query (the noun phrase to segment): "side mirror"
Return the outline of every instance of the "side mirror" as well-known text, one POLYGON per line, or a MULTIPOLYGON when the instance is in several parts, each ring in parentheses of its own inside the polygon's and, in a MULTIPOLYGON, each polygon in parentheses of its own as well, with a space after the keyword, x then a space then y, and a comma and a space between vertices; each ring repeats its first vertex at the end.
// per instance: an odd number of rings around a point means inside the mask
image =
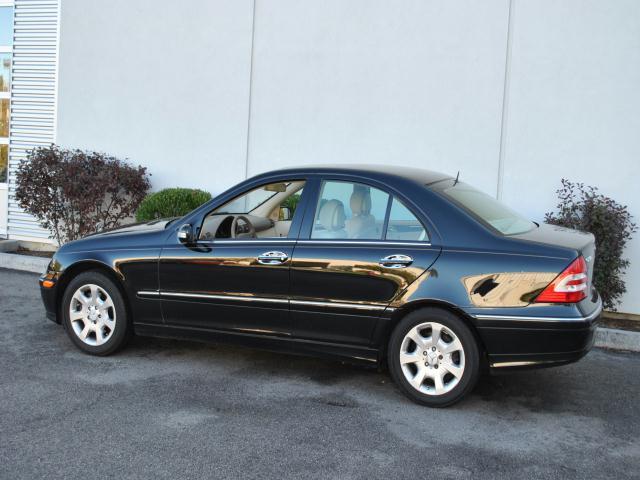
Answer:
POLYGON ((178 229, 177 234, 178 241, 184 244, 189 244, 193 243, 194 238, 193 237, 193 230, 191 224, 184 224, 178 229))
POLYGON ((292 216, 290 208, 285 206, 281 206, 279 212, 279 221, 288 221, 292 219, 292 216))

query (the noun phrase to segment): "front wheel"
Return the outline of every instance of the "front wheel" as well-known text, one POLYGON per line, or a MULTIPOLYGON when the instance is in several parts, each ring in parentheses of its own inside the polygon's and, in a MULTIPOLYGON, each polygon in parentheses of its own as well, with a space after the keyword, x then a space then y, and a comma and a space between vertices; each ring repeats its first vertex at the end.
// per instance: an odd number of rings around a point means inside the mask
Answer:
POLYGON ((62 308, 64 326, 70 339, 78 348, 87 353, 95 355, 109 355, 123 346, 126 342, 128 335, 128 321, 124 298, 116 284, 104 274, 96 271, 89 271, 80 274, 72 280, 67 287, 64 294, 62 308))
POLYGON ((391 335, 388 351, 389 370, 394 381, 409 398, 419 403, 433 407, 444 407, 458 402, 473 389, 478 379, 480 363, 478 346, 472 332, 458 316, 448 311, 430 307, 411 312, 402 319, 391 335))

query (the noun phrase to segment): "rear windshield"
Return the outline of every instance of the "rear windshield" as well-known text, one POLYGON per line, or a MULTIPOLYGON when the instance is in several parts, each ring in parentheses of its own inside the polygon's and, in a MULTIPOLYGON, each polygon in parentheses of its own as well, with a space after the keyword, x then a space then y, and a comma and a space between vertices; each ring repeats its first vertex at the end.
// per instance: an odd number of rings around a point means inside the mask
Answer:
POLYGON ((451 186, 441 189, 442 193, 481 221, 504 235, 512 235, 527 232, 533 229, 536 225, 531 221, 523 217, 492 197, 462 182, 458 182, 451 186))

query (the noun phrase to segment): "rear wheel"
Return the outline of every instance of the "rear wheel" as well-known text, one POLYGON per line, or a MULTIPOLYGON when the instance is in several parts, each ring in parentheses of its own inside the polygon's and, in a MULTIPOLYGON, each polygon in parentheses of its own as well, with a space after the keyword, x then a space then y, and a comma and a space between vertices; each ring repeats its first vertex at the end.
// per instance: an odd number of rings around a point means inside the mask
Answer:
POLYGON ((68 335, 74 344, 83 351, 95 355, 109 355, 126 344, 128 329, 128 321, 124 298, 116 284, 108 276, 96 271, 88 271, 80 274, 71 281, 65 290, 62 307, 63 311, 63 322, 68 335))
POLYGON ((393 332, 389 342, 388 357, 389 370, 395 382, 409 398, 419 403, 433 407, 443 407, 456 403, 472 390, 476 383, 479 375, 480 360, 478 347, 473 334, 467 326, 457 315, 445 310, 430 307, 411 312, 402 319, 393 332))

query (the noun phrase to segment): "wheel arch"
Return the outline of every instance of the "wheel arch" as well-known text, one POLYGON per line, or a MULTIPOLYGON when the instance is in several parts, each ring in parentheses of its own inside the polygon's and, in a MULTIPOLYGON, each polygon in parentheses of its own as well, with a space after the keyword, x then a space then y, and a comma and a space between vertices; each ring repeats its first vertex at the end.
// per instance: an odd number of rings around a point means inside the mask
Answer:
POLYGON ((472 333, 477 343, 481 356, 481 367, 488 368, 488 353, 486 348, 477 328, 474 323, 471 316, 457 306, 445 301, 434 299, 419 299, 410 302, 395 310, 387 323, 387 327, 382 333, 380 340, 380 362, 382 363, 386 360, 388 345, 392 332, 404 317, 408 314, 424 308, 438 308, 453 313, 465 323, 472 333))
POLYGON ((109 266, 101 261, 95 260, 84 260, 75 263, 67 267, 64 271, 57 283, 56 300, 56 315, 58 323, 62 323, 62 305, 65 292, 70 282, 80 274, 89 271, 96 271, 103 274, 113 281, 119 290, 125 301, 125 305, 127 316, 131 317, 131 307, 129 298, 120 275, 109 266))

